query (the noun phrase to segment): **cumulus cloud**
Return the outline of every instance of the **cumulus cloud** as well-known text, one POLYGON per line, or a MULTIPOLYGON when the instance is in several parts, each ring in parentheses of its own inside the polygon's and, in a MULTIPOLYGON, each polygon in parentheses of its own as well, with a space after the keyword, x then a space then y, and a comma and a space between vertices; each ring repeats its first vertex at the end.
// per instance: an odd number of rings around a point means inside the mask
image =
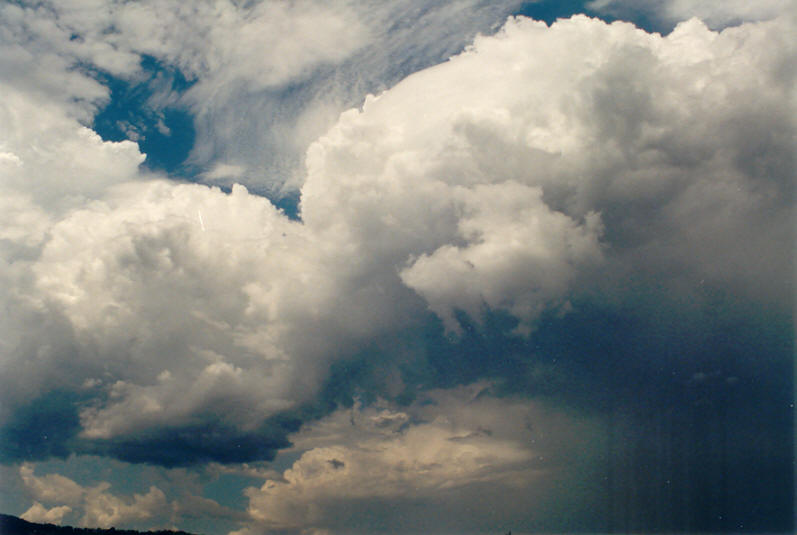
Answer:
MULTIPOLYGON (((79 206, 87 200, 99 197, 108 186, 138 178, 138 166, 145 159, 134 142, 126 141, 117 143, 105 142, 92 130, 78 123, 73 114, 56 104, 38 99, 27 92, 19 90, 2 81, 5 97, 0 110, 0 117, 8 127, 0 138, 3 154, 0 164, 3 168, 2 188, 5 193, 21 195, 45 210, 61 211, 79 206)), ((30 224, 34 232, 38 227, 30 224)))
POLYGON ((159 513, 163 513, 168 506, 165 494, 159 489, 153 486, 144 494, 133 494, 132 499, 124 499, 105 492, 110 488, 108 484, 102 484, 87 491, 85 499, 85 513, 81 520, 81 524, 85 526, 95 526, 103 528, 126 524, 132 521, 148 519, 159 513))
POLYGON ((459 222, 459 233, 466 242, 466 246, 443 245, 430 255, 422 255, 401 272, 402 280, 426 299, 430 308, 440 316, 449 328, 456 329, 455 310, 465 311, 473 318, 480 318, 485 308, 496 310, 505 308, 524 323, 524 330, 528 333, 529 325, 546 307, 559 304, 579 264, 598 261, 601 256, 598 242, 600 224, 595 214, 589 214, 585 226, 580 226, 562 214, 543 208, 540 190, 510 182, 495 186, 478 186, 461 194, 466 214, 459 222))
MULTIPOLYGON (((568 468, 556 449, 586 459, 588 453, 530 444, 527 420, 567 443, 591 445, 571 419, 535 413, 527 401, 435 396, 431 405, 360 407, 353 414, 333 406, 360 387, 341 381, 339 398, 324 390, 331 368, 354 357, 397 377, 392 395, 423 396, 425 374, 415 354, 445 354, 457 338, 445 339, 431 313, 453 333, 488 327, 491 315, 502 314, 519 335, 532 336, 542 317, 569 315, 585 293, 609 307, 648 286, 686 302, 713 295, 706 287, 783 311, 790 310, 795 111, 793 21, 785 18, 713 32, 697 20, 686 21, 665 37, 580 16, 551 25, 513 17, 497 35, 480 37, 467 50, 443 64, 421 71, 343 115, 307 150, 299 220, 290 219, 266 199, 236 185, 229 192, 140 172, 143 155, 132 142, 106 143, 84 124, 108 92, 91 77, 70 68, 76 60, 91 62, 119 76, 135 76, 138 66, 118 49, 165 58, 198 77, 192 95, 208 102, 207 117, 232 102, 224 92, 258 92, 303 78, 326 63, 350 61, 373 38, 353 7, 331 14, 326 8, 307 15, 289 10, 311 4, 259 4, 244 9, 228 4, 200 4, 193 19, 177 4, 127 3, 86 13, 59 7, 55 45, 39 48, 53 12, 4 5, 8 43, 33 34, 25 53, 52 60, 54 78, 68 88, 59 96, 49 77, 20 63, 4 83, 0 117, 10 127, 0 132, 0 204, 13 206, 1 214, 0 300, 11 313, 1 317, 3 459, 41 458, 80 450, 165 465, 266 460, 294 441, 297 459, 289 470, 248 491, 253 528, 335 528, 333 517, 351 503, 438 498, 451 511, 495 486, 489 505, 500 508, 499 491, 538 482, 548 490, 568 468), (289 47, 298 62, 276 63, 250 79, 249 56, 235 46, 218 46, 216 58, 195 40, 226 40, 233 29, 282 22, 305 37, 325 14, 334 30, 354 24, 350 37, 320 32, 319 40, 289 47), (220 16, 219 34, 205 35, 192 25, 209 13, 220 16), (313 427, 291 436, 304 421, 332 413, 313 427), (145 22, 164 26, 150 43, 145 22), (114 43, 112 50, 88 46, 93 40, 114 43), (324 51, 340 37, 338 52, 324 51), (175 35, 162 33, 174 22, 175 35)), ((36 502, 30 515, 82 514, 85 522, 107 525, 162 516, 170 501, 159 486, 120 498, 106 485, 87 487, 56 475, 36 476, 29 468, 20 473, 36 502)), ((478 355, 484 375, 509 374, 501 358, 532 359, 538 354, 517 342, 519 357, 488 347, 478 355)), ((207 171, 206 180, 246 180, 250 165, 231 158, 207 171)), ((590 349, 619 368, 658 355, 619 350, 608 357, 590 349)), ((435 373, 455 384, 467 376, 440 356, 435 373)), ((592 369, 574 349, 567 367, 592 369)), ((671 310, 662 308, 653 320, 669 326, 671 310)), ((317 121, 309 115, 302 136, 313 137, 317 121)), ((265 46, 254 33, 245 33, 246 44, 265 46)), ((563 398, 588 397, 575 389, 558 393, 563 398)), ((185 511, 208 506, 196 496, 185 511)))
POLYGON ((165 495, 159 488, 152 486, 145 494, 135 494, 131 497, 121 497, 109 492, 110 484, 105 481, 91 487, 83 487, 71 479, 58 474, 48 474, 44 476, 35 476, 32 465, 24 464, 20 468, 20 475, 24 483, 26 492, 36 499, 33 506, 22 516, 31 522, 47 521, 60 524, 64 516, 74 511, 84 513, 79 523, 84 526, 107 528, 164 515, 169 506, 165 495), (39 500, 49 503, 66 504, 53 507, 49 509, 42 505, 39 500))
POLYGON ((60 503, 75 506, 83 499, 84 489, 74 481, 58 474, 50 474, 40 477, 35 476, 33 467, 29 464, 24 464, 20 467, 19 472, 28 492, 37 500, 60 503))
POLYGON ((68 318, 84 351, 82 358, 96 376, 90 390, 97 403, 86 406, 80 415, 86 439, 132 436, 147 429, 187 425, 200 413, 235 428, 253 430, 268 416, 306 398, 314 379, 306 372, 298 376, 296 366, 302 355, 310 361, 319 357, 320 344, 307 339, 289 342, 297 336, 294 313, 303 316, 304 305, 317 307, 324 300, 323 283, 314 285, 313 247, 302 248, 304 229, 278 213, 268 202, 237 187, 230 196, 201 186, 176 186, 155 182, 143 186, 129 185, 106 199, 74 212, 52 229, 52 237, 34 268, 38 275, 38 286, 53 307, 68 318), (295 271, 267 269, 273 263, 295 263, 295 271), (307 294, 307 285, 312 283, 315 293, 307 294), (278 250, 293 251, 281 256, 278 250))
POLYGON ((34 504, 26 511, 19 516, 27 521, 37 523, 60 524, 64 516, 70 512, 71 512, 71 508, 67 506, 61 506, 48 509, 38 502, 34 502, 34 504))
POLYGON ((106 461, 99 458, 73 458, 74 464, 67 461, 49 469, 51 473, 36 475, 43 470, 30 463, 24 463, 18 467, 16 476, 9 473, 5 482, 9 491, 14 490, 25 500, 33 500, 33 504, 21 516, 29 521, 94 527, 165 528, 198 518, 204 521, 221 518, 233 521, 248 520, 244 511, 232 509, 202 495, 204 482, 216 480, 221 472, 231 472, 238 469, 233 465, 217 471, 208 478, 182 469, 169 470, 151 467, 136 470, 117 461, 106 461), (128 481, 145 473, 153 483, 139 492, 118 489, 119 481, 128 481), (60 470, 76 471, 76 466, 88 463, 93 472, 81 474, 83 485, 56 472, 60 470), (117 481, 113 486, 102 478, 109 475, 117 481), (123 471, 125 475, 112 474, 112 470, 123 471), (14 487, 17 474, 21 485, 14 487))
POLYGON ((349 233, 348 244, 379 252, 379 244, 391 243, 392 265, 405 261, 401 277, 450 323, 454 307, 473 313, 481 303, 513 312, 521 321, 533 319, 538 308, 565 295, 574 272, 591 270, 607 252, 616 272, 631 268, 639 273, 662 271, 740 286, 757 293, 764 287, 771 300, 788 293, 789 259, 781 246, 790 234, 789 176, 793 157, 794 122, 776 110, 795 105, 788 95, 794 69, 784 69, 795 50, 781 39, 790 23, 786 19, 714 33, 696 20, 682 24, 668 37, 645 33, 626 23, 607 24, 581 16, 547 26, 525 19, 512 19, 496 37, 478 39, 470 50, 449 62, 411 76, 382 96, 367 101, 362 111, 346 112, 332 130, 310 147, 307 158, 308 176, 302 192, 302 217, 308 227, 349 233), (740 135, 741 122, 762 129, 756 141, 740 135), (748 255, 730 244, 741 236, 757 253, 748 255), (369 199, 379 199, 379 211, 372 210, 369 199))
MULTIPOLYGON (((506 310, 526 333, 543 310, 565 306, 584 274, 603 269, 608 281, 629 273, 739 286, 774 299, 789 294, 789 255, 782 249, 790 230, 789 180, 793 159, 794 115, 781 112, 795 105, 788 92, 794 48, 785 42, 787 19, 713 33, 696 20, 682 25, 665 38, 629 26, 577 17, 548 26, 525 19, 512 19, 497 36, 479 38, 468 51, 446 63, 411 76, 391 90, 342 115, 336 126, 309 148, 300 222, 290 220, 266 200, 236 186, 230 194, 202 186, 143 179, 135 170, 142 157, 132 143, 107 143, 58 109, 39 108, 25 95, 12 91, 3 108, 14 126, 3 140, 6 190, 29 199, 8 236, 29 249, 29 275, 10 267, 4 274, 19 282, 12 296, 37 315, 63 323, 69 350, 50 351, 48 363, 75 371, 59 378, 65 388, 89 393, 79 408, 83 439, 100 441, 220 422, 242 434, 262 428, 268 418, 314 398, 330 361, 353 352, 371 337, 411 324, 421 299, 454 331, 460 311, 478 321, 486 310, 506 310), (17 109, 40 115, 41 121, 13 119, 17 109), (752 141, 741 133, 741 124, 763 136, 752 141), (748 244, 743 252, 735 245, 741 237, 748 244)), ((26 386, 7 389, 20 405, 47 368, 3 375, 26 386)), ((11 370, 24 370, 29 345, 19 342, 3 362, 11 370)))
MULTIPOLYGON (((496 399, 487 394, 490 385, 477 384, 453 390, 432 392, 415 405, 398 410, 394 407, 356 407, 334 413, 293 437, 297 449, 304 452, 280 478, 267 480, 261 487, 247 489, 251 519, 249 531, 334 529, 342 524, 341 517, 349 515, 353 502, 362 510, 389 506, 401 508, 410 503, 430 503, 445 510, 457 506, 472 489, 500 488, 502 493, 524 493, 548 479, 565 451, 575 452, 573 439, 588 439, 597 447, 602 439, 589 422, 573 420, 563 414, 519 400, 496 399)), ((483 505, 468 504, 469 511, 461 514, 468 522, 485 514, 496 494, 486 490, 483 505)), ((568 459, 572 466, 581 465, 591 454, 584 450, 568 459)), ((391 529, 391 520, 384 520, 379 529, 391 529)), ((452 526, 464 521, 460 518, 447 523, 452 526)))
POLYGON ((38 288, 50 306, 68 319, 84 352, 80 357, 98 375, 88 386, 94 401, 81 411, 83 438, 102 439, 124 436, 134 437, 147 430, 195 425, 197 416, 246 432, 256 430, 266 417, 309 400, 317 391, 326 363, 353 343, 386 324, 393 311, 385 305, 390 297, 369 287, 341 303, 354 272, 341 258, 336 245, 329 250, 299 222, 291 221, 268 202, 237 185, 229 195, 203 186, 151 182, 121 186, 100 200, 72 212, 50 230, 51 237, 33 268, 38 288), (336 305, 341 315, 329 314, 336 305))
POLYGON ((53 225, 70 210, 80 207, 88 200, 101 196, 110 185, 138 179, 138 166, 144 157, 132 142, 110 143, 102 141, 97 134, 79 123, 73 111, 54 102, 43 100, 35 93, 19 90, 5 80, 0 81, 5 97, 0 105, 0 116, 7 127, 0 135, 3 157, 0 161, 0 197, 4 206, 2 236, 0 240, 0 277, 4 281, 3 304, 13 314, 6 314, 0 322, 4 348, 2 361, 4 390, 6 394, 2 418, 7 419, 9 410, 36 396, 47 381, 58 380, 68 390, 84 380, 78 369, 61 368, 57 361, 73 354, 71 330, 58 314, 49 309, 32 291, 31 265, 39 255, 53 225), (32 353, 39 355, 38 365, 28 359, 32 353))

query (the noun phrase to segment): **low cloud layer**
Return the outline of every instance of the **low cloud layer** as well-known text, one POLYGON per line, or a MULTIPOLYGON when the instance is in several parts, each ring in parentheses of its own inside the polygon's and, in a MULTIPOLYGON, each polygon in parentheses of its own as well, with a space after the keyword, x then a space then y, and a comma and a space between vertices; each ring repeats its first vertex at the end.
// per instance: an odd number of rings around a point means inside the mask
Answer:
POLYGON ((27 491, 37 500, 29 510, 23 513, 22 517, 32 522, 48 522, 60 523, 65 515, 79 509, 84 512, 79 524, 85 526, 107 528, 157 516, 162 516, 168 509, 167 498, 161 490, 153 485, 146 493, 134 494, 129 500, 107 492, 110 486, 106 481, 90 488, 82 487, 74 481, 61 475, 52 474, 41 477, 35 475, 32 467, 24 463, 19 471, 27 491), (38 500, 53 503, 66 503, 70 504, 48 508, 44 507, 38 500))
MULTIPOLYGON (((399 410, 384 405, 366 409, 356 404, 349 410, 334 413, 294 436, 295 448, 304 453, 278 480, 266 480, 262 487, 246 489, 252 522, 243 532, 278 530, 333 530, 351 528, 361 531, 376 530, 417 529, 433 518, 447 529, 474 529, 474 525, 497 521, 483 518, 485 507, 466 506, 477 492, 483 501, 501 512, 505 526, 526 515, 537 515, 538 526, 551 525, 553 515, 545 512, 543 504, 527 502, 537 488, 563 484, 575 476, 590 477, 590 464, 604 453, 605 439, 592 422, 575 420, 544 405, 529 404, 524 400, 498 400, 489 396, 490 385, 476 384, 457 389, 431 392, 416 404, 399 410), (388 510, 393 507, 414 509, 415 520, 397 515, 376 518, 356 513, 363 510, 388 510), (501 505, 501 494, 527 497, 501 505), (460 515, 444 514, 459 509, 460 515)), ((549 496, 544 503, 556 500, 549 496)))
MULTIPOLYGON (((149 526, 161 529, 172 529, 189 519, 198 517, 211 518, 244 519, 246 514, 221 505, 214 500, 201 496, 201 486, 197 484, 197 477, 179 471, 161 472, 156 483, 145 486, 138 492, 118 488, 119 484, 113 485, 99 474, 94 474, 96 481, 81 484, 70 478, 56 473, 40 475, 31 463, 23 463, 18 469, 18 474, 7 479, 9 486, 18 477, 21 484, 17 491, 33 500, 33 505, 20 516, 31 522, 65 524, 94 528, 109 528, 119 526, 149 526)), ((107 475, 109 467, 99 470, 107 475)), ((95 467, 99 459, 94 459, 95 467)))

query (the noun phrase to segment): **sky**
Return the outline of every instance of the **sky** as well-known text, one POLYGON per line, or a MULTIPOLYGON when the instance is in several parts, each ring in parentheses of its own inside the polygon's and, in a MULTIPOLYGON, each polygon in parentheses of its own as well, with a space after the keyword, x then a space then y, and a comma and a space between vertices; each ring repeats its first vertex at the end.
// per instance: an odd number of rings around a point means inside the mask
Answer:
POLYGON ((6 0, 0 7, 0 509, 31 521, 78 526, 184 530, 207 535, 283 535, 676 532, 794 532, 794 462, 794 191, 797 145, 797 11, 792 1, 611 0, 530 2, 478 0, 195 0, 6 0))

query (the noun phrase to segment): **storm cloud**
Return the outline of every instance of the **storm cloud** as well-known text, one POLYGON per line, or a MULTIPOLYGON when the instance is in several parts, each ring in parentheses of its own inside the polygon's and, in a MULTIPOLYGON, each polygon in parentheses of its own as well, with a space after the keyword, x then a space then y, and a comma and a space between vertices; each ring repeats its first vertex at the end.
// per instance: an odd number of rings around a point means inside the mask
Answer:
MULTIPOLYGON (((694 17, 663 35, 581 14, 549 24, 518 16, 463 48, 476 30, 491 29, 509 10, 479 3, 443 8, 346 2, 332 8, 311 3, 197 4, 106 3, 86 16, 78 4, 2 7, 0 174, 0 299, 7 313, 0 317, 0 454, 31 497, 25 517, 34 520, 120 527, 205 508, 240 523, 241 531, 415 531, 427 524, 450 530, 488 531, 512 525, 527 530, 788 530, 793 520, 793 188, 797 137, 795 20, 776 9, 738 17, 758 20, 715 31, 694 17), (282 468, 256 474, 244 493, 245 515, 195 493, 175 499, 154 484, 117 495, 108 480, 84 484, 55 473, 36 476, 33 462, 87 455, 180 470, 273 461, 282 468), (107 141, 91 128, 91 120, 112 96, 103 75, 149 86, 152 118, 174 105, 194 113, 198 137, 187 163, 201 170, 189 181, 143 165, 146 157, 134 140, 107 141), (180 90, 145 73, 149 60, 189 81, 180 90), (271 112, 290 99, 285 117, 244 120, 271 112), (294 211, 278 207, 285 192, 299 200, 294 211), (381 84, 391 87, 337 112, 381 84), (415 524, 387 510, 415 511, 415 524), (389 66, 388 55, 398 54, 408 63, 389 66), (395 13, 410 14, 385 30, 395 13)), ((621 9, 623 3, 593 2, 595 11, 621 9)), ((714 28, 731 19, 722 13, 707 18, 714 28)))

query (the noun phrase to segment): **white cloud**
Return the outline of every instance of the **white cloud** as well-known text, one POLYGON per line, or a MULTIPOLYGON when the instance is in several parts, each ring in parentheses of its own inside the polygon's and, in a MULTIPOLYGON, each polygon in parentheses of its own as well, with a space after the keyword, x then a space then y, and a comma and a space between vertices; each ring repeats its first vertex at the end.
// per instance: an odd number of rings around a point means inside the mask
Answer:
POLYGON ((33 465, 26 463, 19 467, 19 472, 27 491, 30 492, 35 500, 50 503, 56 503, 65 504, 74 507, 80 504, 84 496, 85 490, 78 484, 74 481, 58 474, 50 474, 40 477, 35 475, 33 465))
POLYGON ((663 265, 673 279, 686 274, 759 294, 764 287, 769 299, 788 294, 771 283, 788 280, 789 261, 781 252, 790 230, 789 177, 793 155, 794 115, 776 111, 795 106, 789 92, 794 48, 783 41, 790 24, 786 19, 714 33, 697 21, 684 23, 665 39, 620 22, 610 25, 581 16, 548 26, 523 19, 511 20, 498 36, 477 39, 472 49, 444 64, 416 73, 362 108, 344 113, 337 125, 308 149, 308 174, 301 201, 303 221, 315 232, 347 236, 346 244, 363 256, 384 258, 450 325, 454 307, 477 315, 482 304, 510 311, 523 322, 532 322, 539 310, 568 294, 578 273, 593 272, 604 251, 609 252, 609 275, 628 269, 657 274, 663 265), (741 236, 757 253, 750 256, 731 244, 741 236), (752 142, 742 134, 744 122, 762 135, 752 142))
MULTIPOLYGON (((95 132, 79 123, 69 109, 59 104, 14 87, 0 80, 4 96, 0 106, 0 119, 6 127, 0 134, 0 146, 4 155, 0 161, 3 171, 0 183, 4 195, 24 196, 41 208, 60 215, 63 211, 80 206, 87 200, 98 198, 111 185, 139 178, 138 167, 144 159, 136 144, 130 141, 104 142, 95 132)), ((28 211, 36 211, 33 206, 28 211)))
POLYGON ((55 381, 67 385, 85 380, 79 376, 84 370, 77 364, 65 362, 74 352, 69 328, 57 312, 50 309, 33 288, 35 284, 31 276, 32 263, 38 258, 53 226, 71 210, 81 207, 88 201, 102 196, 111 185, 141 178, 137 170, 144 157, 133 142, 110 143, 102 141, 97 134, 79 123, 72 105, 62 105, 57 99, 49 100, 34 91, 26 91, 0 79, 4 97, 0 105, 0 120, 5 126, 0 133, 0 196, 2 228, 0 235, 0 275, 4 288, 0 295, 3 306, 15 313, 3 315, 0 321, 3 343, 2 380, 6 397, 0 417, 3 421, 17 404, 36 397, 46 382, 55 381), (31 354, 39 355, 40 360, 30 361, 31 354))
POLYGON ((59 506, 48 509, 38 502, 35 502, 30 508, 20 515, 20 517, 27 521, 37 523, 60 524, 62 521, 64 516, 73 510, 67 506, 59 506))
POLYGON ((124 525, 137 520, 147 519, 165 514, 169 506, 165 494, 158 488, 153 486, 144 494, 135 494, 131 497, 121 497, 108 492, 111 484, 103 482, 91 487, 84 487, 69 478, 53 473, 42 476, 35 476, 32 464, 23 464, 20 468, 20 473, 26 489, 36 500, 34 504, 25 514, 30 521, 41 521, 47 518, 53 519, 56 523, 61 521, 64 515, 74 511, 84 511, 80 521, 83 526, 105 528, 124 525), (40 504, 38 500, 51 503, 66 504, 47 509, 40 504))
POLYGON ((325 299, 324 286, 330 284, 321 275, 303 228, 285 217, 266 201, 237 186, 230 195, 204 187, 155 182, 118 188, 107 200, 74 212, 51 230, 52 236, 35 267, 39 288, 69 319, 82 343, 98 352, 96 365, 112 370, 109 407, 86 409, 83 418, 87 436, 104 437, 150 425, 178 423, 198 410, 221 414, 231 423, 248 426, 303 397, 299 383, 312 378, 295 376, 295 364, 303 358, 315 359, 320 348, 305 338, 306 352, 299 350, 290 340, 308 308, 319 308, 325 299), (283 269, 292 262, 294 270, 283 269))
MULTIPOLYGON (((81 406, 83 438, 94 440, 129 439, 222 418, 239 432, 250 432, 271 415, 314 398, 332 360, 351 355, 374 338, 411 325, 428 305, 454 330, 457 308, 479 319, 485 307, 513 314, 527 331, 546 307, 563 307, 572 293, 598 286, 611 290, 629 273, 687 285, 703 280, 774 301, 790 297, 791 189, 795 123, 793 23, 786 18, 713 33, 696 20, 682 24, 665 39, 622 23, 609 24, 581 16, 552 25, 514 18, 495 36, 478 38, 466 52, 441 65, 416 73, 380 96, 342 114, 336 125, 309 147, 300 222, 290 220, 266 200, 236 186, 230 194, 204 186, 169 182, 138 172, 143 156, 132 142, 108 143, 79 123, 80 111, 41 91, 37 72, 10 83, 0 110, 6 128, 0 135, 3 198, 14 200, 15 209, 4 214, 3 304, 18 312, 2 319, 4 416, 54 385, 83 392, 90 377, 94 396, 81 406)), ((221 3, 221 29, 262 22, 264 6, 242 14, 221 3)), ((87 20, 63 10, 64 18, 88 35, 119 15, 99 10, 87 20)), ((179 56, 198 75, 224 60, 179 56)), ((66 91, 90 99, 103 97, 92 84, 66 91)), ((168 55, 172 41, 144 43, 141 49, 168 55)), ((129 35, 142 36, 142 13, 131 13, 129 35)), ((184 14, 173 5, 153 25, 184 14)), ((341 58, 318 59, 311 49, 305 67, 341 58)), ((125 9, 155 9, 155 4, 125 4, 125 9)), ((53 77, 68 76, 65 59, 53 77)), ((234 60, 243 51, 220 48, 234 60)), ((36 13, 13 11, 17 21, 36 13)), ((106 39, 126 40, 124 32, 106 39)))
POLYGON ((523 330, 528 331, 530 324, 547 307, 558 306, 580 264, 599 261, 601 257, 599 244, 600 224, 597 214, 588 214, 585 225, 581 226, 563 214, 549 210, 541 200, 541 190, 511 181, 499 185, 477 186, 470 190, 458 191, 464 214, 459 223, 459 233, 466 245, 443 245, 430 255, 422 255, 401 272, 402 280, 426 299, 430 306, 446 323, 449 328, 456 330, 455 310, 465 311, 473 318, 480 318, 486 308, 494 310, 506 308, 522 322, 523 330))
POLYGON ((131 499, 124 499, 105 492, 109 489, 109 484, 101 484, 87 490, 84 507, 85 513, 81 520, 83 526, 106 528, 127 524, 132 521, 149 519, 156 515, 163 515, 169 506, 166 496, 161 490, 154 486, 150 487, 146 494, 134 494, 131 499))
MULTIPOLYGON (((229 195, 203 186, 153 182, 126 184, 110 190, 103 200, 74 211, 51 228, 47 244, 32 269, 36 277, 36 289, 46 306, 67 318, 82 349, 77 359, 97 381, 95 403, 82 410, 83 436, 94 439, 130 436, 147 429, 186 425, 199 417, 222 421, 240 430, 252 431, 270 415, 308 400, 315 394, 329 361, 371 334, 396 324, 390 292, 368 284, 352 295, 348 291, 358 283, 361 268, 340 253, 340 242, 322 242, 302 224, 290 220, 263 198, 252 195, 237 185, 229 195)), ((394 294, 402 289, 394 272, 389 278, 394 294)))
MULTIPOLYGON (((187 519, 201 516, 242 520, 246 518, 245 513, 222 506, 214 500, 200 496, 203 484, 198 484, 196 474, 187 475, 184 470, 158 470, 148 476, 157 480, 172 494, 167 498, 166 492, 158 486, 152 485, 144 492, 128 494, 119 494, 113 491, 109 482, 95 479, 102 476, 97 473, 84 474, 84 479, 95 481, 81 485, 69 478, 54 472, 39 476, 34 473, 36 466, 31 463, 23 463, 18 470, 22 483, 21 493, 34 500, 33 505, 20 516, 31 522, 63 523, 65 516, 71 522, 85 527, 118 528, 147 526, 152 527, 172 526, 187 519)), ((108 466, 96 458, 90 466, 107 475, 108 466)))

